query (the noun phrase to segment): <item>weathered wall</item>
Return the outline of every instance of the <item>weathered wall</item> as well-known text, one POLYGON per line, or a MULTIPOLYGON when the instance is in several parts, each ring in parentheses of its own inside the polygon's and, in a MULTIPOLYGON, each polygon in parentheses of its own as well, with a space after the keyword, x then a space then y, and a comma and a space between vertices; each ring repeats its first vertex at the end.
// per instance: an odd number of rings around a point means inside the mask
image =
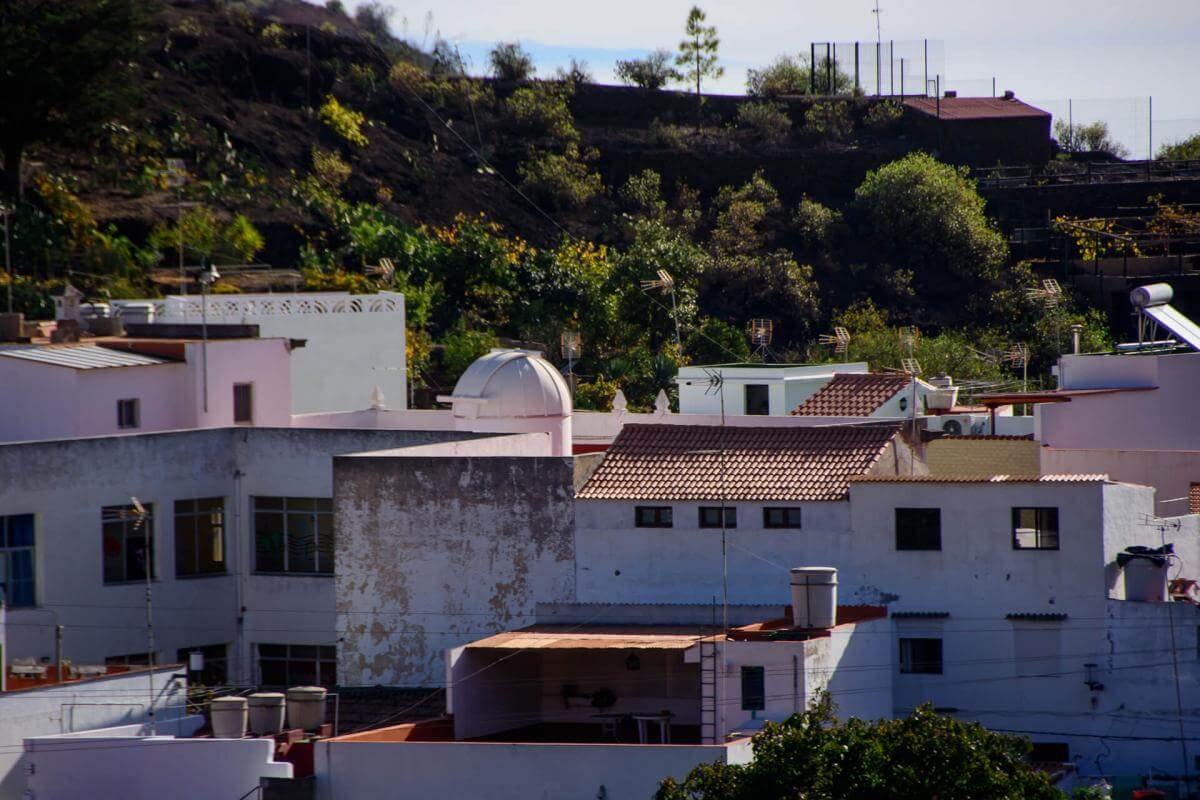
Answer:
POLYGON ((390 455, 338 458, 334 460, 335 512, 340 536, 336 567, 338 625, 342 636, 339 651, 341 681, 354 684, 435 685, 444 680, 443 651, 488 633, 532 623, 537 601, 574 600, 575 580, 573 461, 562 457, 486 457, 452 458, 390 455))
POLYGON ((1039 474, 1040 443, 1029 439, 940 438, 927 443, 927 454, 929 473, 933 475, 990 475, 999 474, 1032 476, 1039 474))

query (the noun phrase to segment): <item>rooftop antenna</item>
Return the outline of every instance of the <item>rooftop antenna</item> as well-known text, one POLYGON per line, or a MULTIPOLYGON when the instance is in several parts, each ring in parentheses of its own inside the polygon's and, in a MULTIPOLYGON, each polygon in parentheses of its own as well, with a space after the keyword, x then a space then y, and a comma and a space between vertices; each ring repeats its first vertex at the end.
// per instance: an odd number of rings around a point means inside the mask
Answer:
POLYGON ((919 329, 915 326, 906 326, 900 329, 900 342, 908 356, 901 358, 901 368, 908 377, 910 386, 909 414, 910 418, 910 475, 915 473, 915 452, 917 404, 917 380, 923 371, 919 361, 914 354, 920 334, 919 329))
POLYGON ((658 290, 665 294, 669 294, 672 301, 672 316, 675 328, 675 336, 678 349, 682 352, 680 329, 677 312, 675 289, 675 282, 672 276, 665 270, 659 268, 656 279, 640 281, 640 287, 645 291, 658 290))
POLYGON ((705 393, 716 392, 719 396, 721 421, 718 450, 719 487, 722 564, 722 635, 728 635, 728 572, 726 510, 725 420, 724 385, 723 373, 719 370, 705 369, 705 373, 708 377, 708 383, 705 393))
POLYGON ((881 56, 882 52, 881 45, 881 9, 879 4, 879 0, 876 0, 873 12, 876 21, 877 37, 876 60, 876 95, 881 94, 881 56))
POLYGON ((182 216, 184 209, 195 207, 198 203, 183 201, 183 189, 188 181, 188 173, 185 161, 181 158, 167 158, 166 163, 166 168, 158 174, 165 180, 168 189, 176 190, 177 197, 176 202, 164 205, 163 208, 173 208, 177 211, 176 218, 178 245, 178 263, 180 282, 180 294, 187 295, 187 281, 184 251, 185 247, 182 223, 182 216))
POLYGON ((1028 392, 1027 380, 1028 376, 1029 346, 1023 343, 1016 343, 1002 352, 998 360, 1011 365, 1016 369, 1019 365, 1022 373, 1022 392, 1028 392))
POLYGON ((214 265, 210 264, 207 268, 202 271, 199 276, 202 292, 202 362, 203 408, 204 412, 208 413, 207 348, 207 296, 211 287, 221 276, 214 265))
POLYGON ((851 336, 847 328, 840 326, 834 326, 834 334, 820 334, 818 338, 819 345, 833 345, 834 353, 842 355, 844 362, 848 361, 848 352, 851 336))
POLYGON ((750 321, 748 327, 750 339, 755 348, 754 354, 759 356, 765 362, 773 336, 773 319, 755 318, 750 321))
POLYGON ((380 258, 377 266, 368 269, 366 274, 378 276, 383 279, 384 282, 389 284, 394 280, 395 270, 394 262, 389 258, 380 258))
POLYGON ((575 388, 575 384, 573 372, 573 363, 581 356, 581 333, 577 331, 567 331, 561 332, 560 343, 562 357, 567 360, 567 371, 568 383, 573 397, 575 388))
POLYGON ((1060 284, 1055 278, 1043 279, 1041 288, 1030 288, 1026 289, 1026 295, 1029 299, 1040 302, 1047 308, 1053 308, 1058 306, 1062 299, 1063 293, 1060 284))

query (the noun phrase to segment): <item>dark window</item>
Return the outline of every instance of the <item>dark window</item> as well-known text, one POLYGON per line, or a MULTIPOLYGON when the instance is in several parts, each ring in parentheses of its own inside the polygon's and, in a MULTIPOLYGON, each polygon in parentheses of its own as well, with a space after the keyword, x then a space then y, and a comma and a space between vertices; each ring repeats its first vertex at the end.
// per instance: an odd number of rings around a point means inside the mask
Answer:
POLYGON ((135 398, 133 399, 121 399, 117 401, 117 420, 119 429, 129 429, 138 428, 140 423, 139 416, 140 418, 139 400, 135 398))
POLYGON ((741 666, 741 710, 758 711, 765 709, 765 668, 761 666, 741 666))
POLYGON ((228 660, 226 643, 206 646, 178 648, 176 660, 187 667, 192 682, 207 686, 222 686, 228 684, 228 660), (190 673, 189 657, 192 652, 198 652, 203 655, 204 667, 199 673, 190 673))
POLYGON ((253 383, 239 383, 233 385, 233 397, 234 423, 253 423, 253 383))
POLYGON ((896 550, 941 550, 940 527, 940 508, 895 508, 895 519, 896 550))
POLYGON ((336 686, 336 647, 324 645, 298 645, 258 644, 259 684, 263 686, 284 687, 307 685, 321 685, 330 688, 336 686))
POLYGON ((797 507, 763 507, 763 528, 801 528, 801 509, 797 507))
POLYGON ((146 504, 144 517, 131 505, 102 507, 102 546, 104 583, 115 583, 146 580, 148 566, 150 570, 150 576, 154 578, 153 559, 153 505, 146 504))
POLYGON ((147 666, 151 663, 149 653, 137 653, 109 656, 105 658, 105 664, 109 666, 147 666))
POLYGON ((332 501, 327 498, 301 498, 253 497, 256 558, 255 571, 313 574, 332 574, 334 566, 334 541, 332 501))
POLYGON ((0 516, 0 597, 9 607, 27 607, 35 604, 35 559, 34 518, 32 514, 0 516))
POLYGON ((748 415, 769 415, 769 387, 766 385, 749 384, 745 386, 745 413, 748 415))
POLYGON ((943 670, 942 655, 942 640, 938 638, 899 638, 900 652, 900 672, 906 674, 942 674, 943 670))
POLYGON ((1013 549, 1025 549, 1058 550, 1059 544, 1058 507, 1014 507, 1012 511, 1013 527, 1013 549))
POLYGON ((640 506, 635 508, 635 527, 646 527, 669 528, 673 526, 673 520, 672 507, 668 506, 664 507, 652 507, 640 506))
POLYGON ((1068 743, 1054 742, 1033 742, 1029 756, 1029 760, 1035 762, 1053 762, 1057 763, 1070 761, 1070 749, 1068 743))
MULTIPOLYGON (((721 507, 699 507, 699 528, 721 528, 721 507)), ((737 508, 726 506, 724 510, 724 528, 731 529, 737 527, 737 508)))
POLYGON ((224 547, 224 498, 219 498, 177 500, 174 507, 176 576, 187 576, 224 573, 226 569, 224 547))

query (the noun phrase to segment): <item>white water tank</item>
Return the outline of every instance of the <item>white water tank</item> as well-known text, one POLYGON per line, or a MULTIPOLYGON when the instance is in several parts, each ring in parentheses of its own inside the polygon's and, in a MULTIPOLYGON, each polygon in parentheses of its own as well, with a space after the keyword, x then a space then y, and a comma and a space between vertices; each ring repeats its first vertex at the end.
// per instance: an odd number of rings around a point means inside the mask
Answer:
POLYGON ((832 567, 798 567, 790 569, 791 598, 793 625, 798 628, 811 629, 824 629, 834 627, 837 623, 837 569, 832 567))
POLYGON ((210 700, 210 714, 213 734, 213 738, 228 739, 237 739, 245 737, 247 726, 247 700, 243 697, 221 697, 210 700))
POLYGON ((288 725, 293 728, 297 728, 307 731, 317 730, 325 720, 325 707, 327 690, 319 686, 302 686, 289 688, 286 693, 288 725))
POLYGON ((1168 585, 1167 562, 1158 563, 1154 560, 1143 558, 1133 558, 1124 565, 1125 600, 1129 601, 1142 602, 1168 602, 1168 585))
POLYGON ((248 699, 249 713, 249 727, 252 734, 256 736, 265 736, 274 735, 282 732, 284 727, 285 707, 285 695, 277 692, 261 692, 249 695, 248 699))
POLYGON ((155 305, 150 302, 131 302, 120 305, 118 308, 119 315, 123 321, 128 324, 150 324, 154 323, 156 314, 155 305))

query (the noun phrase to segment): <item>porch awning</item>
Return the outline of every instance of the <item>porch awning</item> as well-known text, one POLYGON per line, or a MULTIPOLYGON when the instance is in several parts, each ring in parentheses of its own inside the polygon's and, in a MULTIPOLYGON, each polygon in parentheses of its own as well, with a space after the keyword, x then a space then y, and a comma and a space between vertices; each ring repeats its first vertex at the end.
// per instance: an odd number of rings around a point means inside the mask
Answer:
POLYGON ((502 633, 465 645, 471 649, 520 650, 551 649, 686 650, 701 640, 716 634, 716 629, 657 626, 590 626, 540 625, 520 630, 502 633))

